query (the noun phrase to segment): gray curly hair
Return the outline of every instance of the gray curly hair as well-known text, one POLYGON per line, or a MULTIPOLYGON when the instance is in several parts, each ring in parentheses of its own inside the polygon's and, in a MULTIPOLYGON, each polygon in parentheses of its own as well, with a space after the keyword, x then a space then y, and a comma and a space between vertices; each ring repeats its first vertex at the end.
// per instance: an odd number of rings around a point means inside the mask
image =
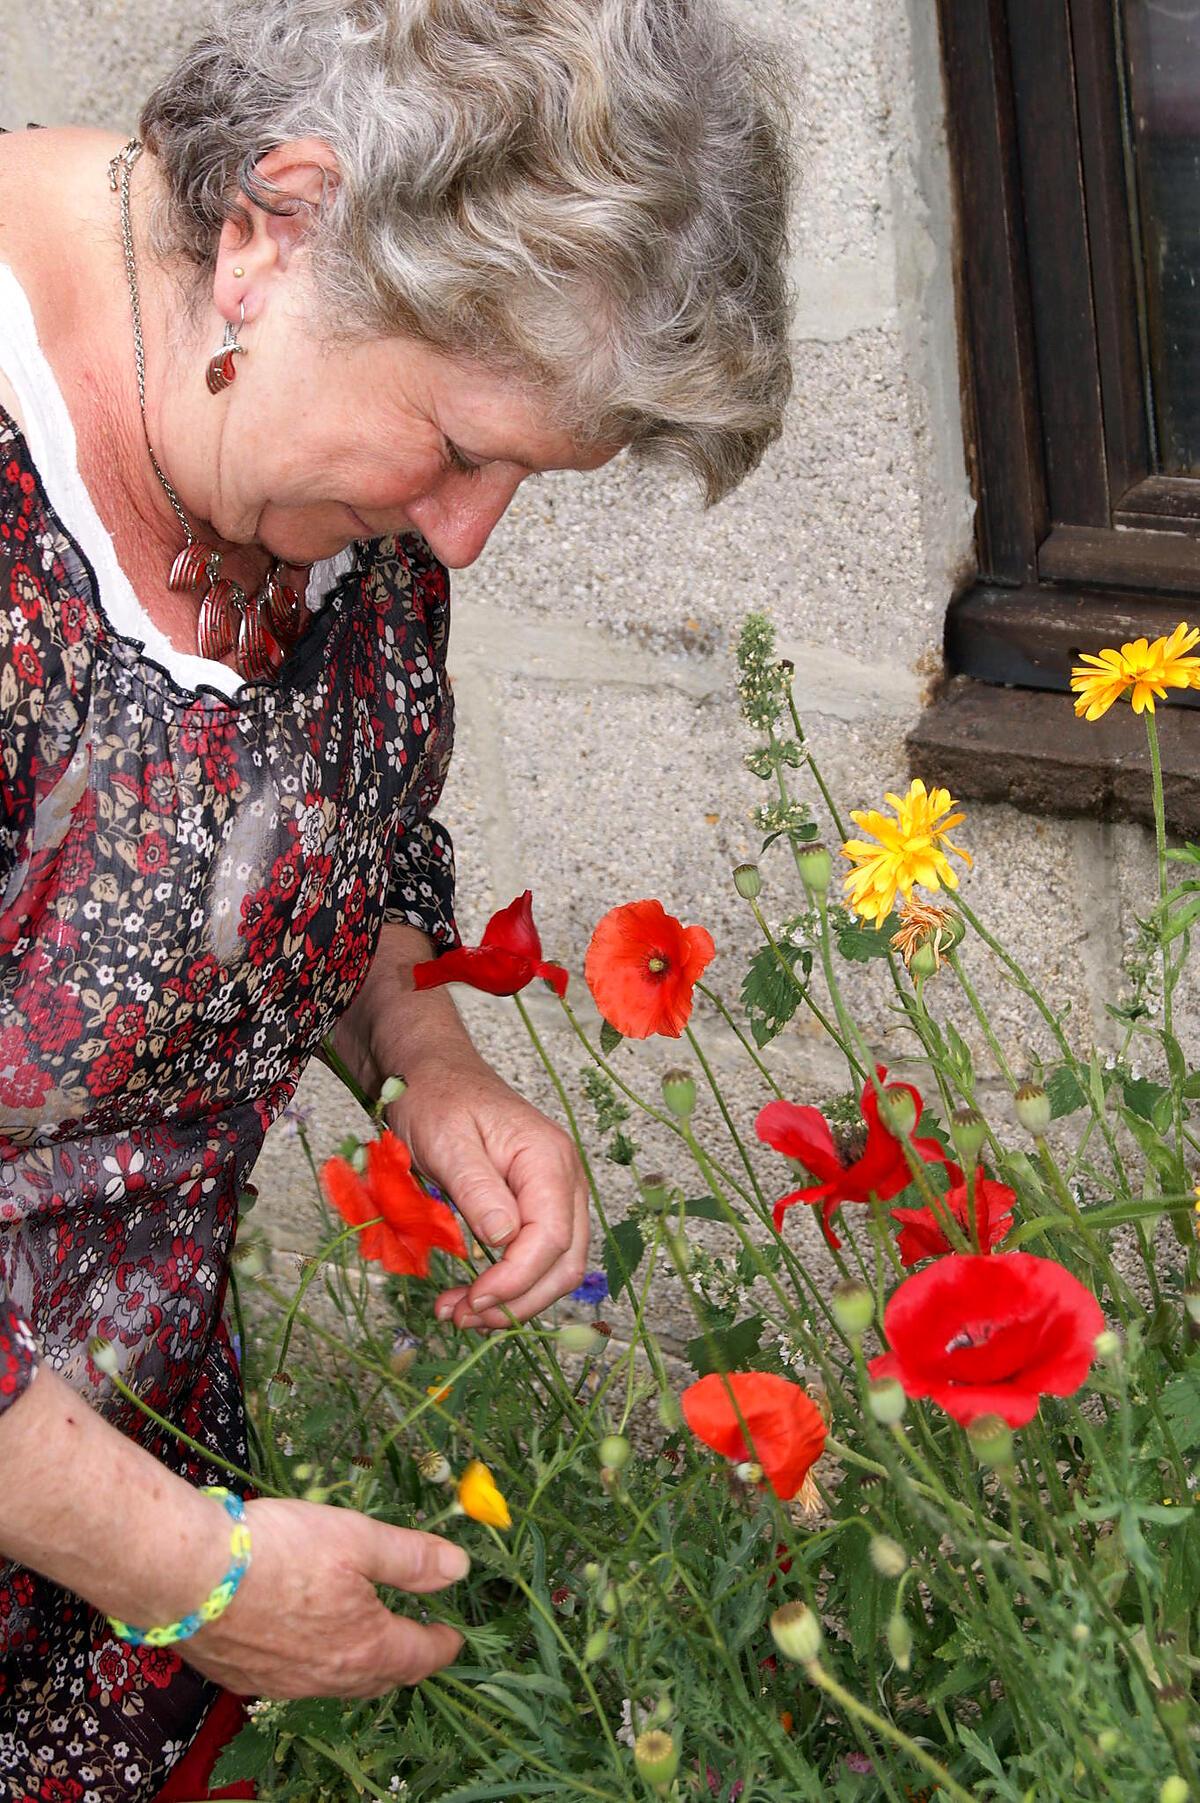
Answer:
POLYGON ((407 335, 535 386, 553 418, 585 445, 619 444, 689 465, 713 503, 751 471, 779 432, 792 377, 787 344, 786 224, 790 179, 786 72, 777 54, 733 25, 716 0, 218 0, 212 25, 144 105, 140 131, 167 179, 166 245, 202 268, 211 267, 223 222, 245 215, 244 199, 278 212, 286 202, 255 170, 273 146, 312 135, 330 144, 341 170, 310 236, 314 275, 328 320, 363 337, 407 335))

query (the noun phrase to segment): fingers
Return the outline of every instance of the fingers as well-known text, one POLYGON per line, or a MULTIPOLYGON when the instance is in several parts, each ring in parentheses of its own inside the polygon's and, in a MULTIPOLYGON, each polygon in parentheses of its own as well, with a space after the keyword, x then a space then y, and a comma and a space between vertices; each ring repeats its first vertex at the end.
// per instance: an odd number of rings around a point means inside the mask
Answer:
POLYGON ((462 1634, 443 1623, 420 1624, 399 1616, 392 1616, 392 1626, 384 1640, 384 1655, 391 1678, 365 1694, 381 1694, 392 1687, 413 1685, 456 1660, 464 1644, 462 1634))
POLYGON ((470 1557, 464 1549, 437 1535, 390 1526, 364 1516, 360 1518, 363 1543, 359 1552, 359 1568, 373 1583, 417 1594, 436 1592, 465 1577, 470 1569, 470 1557))
POLYGON ((481 1148, 478 1153, 460 1146, 449 1188, 456 1205, 479 1240, 490 1246, 500 1246, 511 1240, 521 1227, 521 1212, 518 1198, 481 1148))
POLYGON ((589 1225, 587 1189, 581 1177, 569 1193, 565 1234, 557 1214, 548 1221, 529 1221, 498 1264, 481 1274, 469 1288, 456 1297, 452 1310, 457 1327, 503 1327, 511 1316, 524 1321, 547 1307, 581 1281, 586 1264, 589 1225))

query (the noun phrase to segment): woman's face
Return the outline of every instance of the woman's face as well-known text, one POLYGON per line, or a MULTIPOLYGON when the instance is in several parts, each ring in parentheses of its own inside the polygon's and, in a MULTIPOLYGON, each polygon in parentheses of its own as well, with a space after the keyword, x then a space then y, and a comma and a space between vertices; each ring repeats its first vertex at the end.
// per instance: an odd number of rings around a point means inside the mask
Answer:
POLYGON ((417 530, 440 560, 455 569, 474 562, 522 481, 544 469, 598 469, 616 450, 581 447, 547 421, 535 398, 514 381, 450 359, 410 340, 389 340, 324 350, 296 319, 285 325, 276 310, 242 332, 248 353, 237 361, 236 381, 216 402, 224 402, 209 520, 225 539, 257 543, 290 563, 305 563, 330 555, 356 539, 417 530))

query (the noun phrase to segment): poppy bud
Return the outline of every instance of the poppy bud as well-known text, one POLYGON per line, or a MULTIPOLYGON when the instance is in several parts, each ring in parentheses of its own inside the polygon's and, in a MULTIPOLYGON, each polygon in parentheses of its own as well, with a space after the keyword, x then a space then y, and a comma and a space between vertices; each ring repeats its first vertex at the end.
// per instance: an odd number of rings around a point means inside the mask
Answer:
POLYGON ((833 868, 831 855, 827 847, 818 842, 800 846, 796 856, 797 866, 801 879, 808 894, 816 900, 827 896, 833 868))
POLYGON ((418 1455, 416 1459, 417 1470, 424 1481, 435 1484, 445 1484, 449 1482, 452 1474, 450 1464, 443 1454, 435 1450, 429 1450, 418 1455))
POLYGON ((88 1351, 92 1364, 104 1374, 114 1378, 119 1375, 120 1367, 119 1355, 109 1339, 96 1336, 89 1340, 88 1351))
POLYGON ((634 1744, 634 1762, 639 1775, 644 1781, 656 1787, 669 1785, 675 1777, 679 1764, 679 1752, 672 1735, 655 1727, 640 1734, 634 1744))
POLYGON ((1013 1460, 1013 1444, 1011 1428, 999 1415, 981 1415, 971 1422, 967 1430, 972 1449, 981 1464, 1001 1470, 1012 1466, 1013 1460))
POLYGON ((1015 1109, 1019 1123, 1030 1133, 1036 1137, 1043 1136, 1050 1125, 1051 1115, 1050 1101, 1044 1086, 1028 1079, 1018 1087, 1014 1097, 1015 1109))
POLYGON ((267 1399, 270 1404, 277 1406, 290 1399, 294 1388, 294 1378, 285 1370, 276 1370, 267 1383, 267 1399))
POLYGON ((602 1440, 597 1450, 601 1466, 618 1472, 625 1467, 631 1455, 631 1445, 624 1435, 609 1435, 602 1440))
POLYGON ((917 1110, 915 1101, 907 1088, 897 1086, 886 1088, 879 1102, 879 1114, 886 1128, 897 1138, 904 1139, 911 1135, 917 1123, 917 1110))
POLYGON ((605 1337, 597 1332, 589 1323, 576 1322, 566 1324, 557 1329, 555 1337, 562 1349, 570 1353, 587 1355, 597 1352, 605 1343, 605 1337))
POLYGON ((411 1368, 415 1362, 420 1349, 420 1342, 409 1334, 399 1333, 394 1339, 389 1359, 390 1370, 397 1376, 404 1376, 411 1368))
POLYGON ((739 896, 749 901, 756 900, 761 891, 762 883, 759 867, 751 863, 742 863, 733 870, 734 885, 739 896))
POLYGON ((695 1084, 691 1073, 682 1069, 671 1069, 662 1078, 662 1096, 668 1111, 679 1119, 686 1121, 691 1117, 695 1104, 695 1084))
POLYGON ((1119 1359, 1121 1352, 1121 1342, 1119 1337, 1113 1330, 1106 1328, 1097 1335, 1093 1345, 1097 1359, 1106 1363, 1111 1363, 1119 1359))
POLYGON ((657 1725, 669 1720, 673 1712, 673 1705, 670 1696, 663 1694, 659 1699, 651 1713, 650 1720, 657 1725))
POLYGON ((1082 1621, 1074 1624, 1071 1630, 1071 1637, 1074 1642, 1079 1645, 1087 1644, 1091 1638, 1091 1629, 1087 1623, 1082 1621))
POLYGON ((607 1628, 599 1628, 589 1635, 584 1647, 584 1657, 585 1663, 592 1663, 602 1658, 607 1649, 609 1642, 609 1633, 607 1628))
POLYGON ((1191 1692, 1179 1683, 1172 1683, 1162 1687, 1158 1694, 1158 1713, 1165 1724, 1172 1728, 1184 1728, 1190 1723, 1192 1712, 1191 1692))
POLYGON ((1188 1803, 1189 1794, 1189 1788, 1185 1779, 1177 1774, 1166 1779, 1160 1788, 1159 1795, 1159 1803, 1188 1803))
POLYGON ((867 1396, 868 1406, 874 1419, 882 1425, 888 1426, 896 1424, 903 1418, 908 1402, 905 1393, 898 1379, 887 1377, 869 1382, 867 1396))
POLYGON ((869 1548, 869 1554, 873 1567, 880 1576, 890 1579, 898 1579, 907 1568, 909 1563, 908 1556, 901 1545, 889 1536, 879 1535, 872 1538, 869 1548))
POLYGON ((593 1584, 597 1582, 601 1574, 601 1566, 595 1561, 587 1561, 583 1568, 583 1575, 586 1582, 593 1584))
POLYGON ((793 1661, 806 1665, 816 1661, 820 1653, 823 1637, 820 1621, 804 1602, 791 1602, 778 1608, 772 1613, 769 1623, 773 1639, 780 1652, 793 1661))
POLYGON ((669 1199, 669 1188, 667 1178, 660 1173, 646 1175, 641 1184, 641 1194, 644 1204, 657 1212, 666 1209, 669 1199))
POLYGON ((870 1327, 874 1313, 874 1302, 870 1292, 863 1283, 854 1280, 843 1280, 836 1285, 831 1295, 830 1308, 837 1327, 849 1340, 857 1340, 870 1327))
POLYGON ((936 975, 941 963, 936 949, 931 941, 926 940, 914 950, 908 964, 909 973, 916 979, 924 980, 936 975))
POLYGON ((913 1642, 912 1629, 906 1617, 898 1612, 890 1617, 887 1625, 886 1636, 889 1651, 898 1669, 902 1672, 910 1670, 913 1642))
POLYGON ((1097 1737, 1097 1748, 1103 1756, 1113 1753, 1119 1746, 1121 1741, 1120 1731, 1112 1727, 1101 1730, 1097 1737))
POLYGON ((379 1102, 383 1105, 388 1105, 397 1100, 406 1092, 407 1085, 404 1079, 396 1074, 388 1077, 381 1086, 379 1097, 379 1102))
POLYGON ((604 1614, 611 1616, 617 1614, 618 1604, 617 1591, 613 1586, 609 1585, 602 1594, 600 1600, 600 1607, 604 1614))
POLYGON ((981 1115, 972 1107, 963 1107, 956 1111, 951 1118, 951 1135, 956 1148, 965 1163, 971 1166, 975 1164, 986 1137, 986 1125, 981 1115))
POLYGON ((238 1275, 248 1278, 253 1278, 263 1274, 268 1269, 269 1255, 265 1240, 260 1235, 247 1239, 236 1246, 232 1256, 238 1275))

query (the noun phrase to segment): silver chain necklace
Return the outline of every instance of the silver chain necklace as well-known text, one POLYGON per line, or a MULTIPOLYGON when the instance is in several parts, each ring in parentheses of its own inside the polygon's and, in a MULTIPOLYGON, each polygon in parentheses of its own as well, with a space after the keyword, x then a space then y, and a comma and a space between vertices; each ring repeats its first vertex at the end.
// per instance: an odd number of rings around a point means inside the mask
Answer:
POLYGON ((311 618, 303 597, 281 580, 282 562, 274 558, 261 587, 253 596, 221 573, 222 553, 198 540, 175 489, 161 467, 150 439, 145 406, 145 351, 130 204, 130 174, 144 147, 135 137, 109 163, 109 186, 119 197, 123 249, 132 315, 139 406, 147 450, 154 472, 183 531, 185 543, 172 562, 166 585, 175 592, 204 589, 197 629, 197 648, 202 657, 220 660, 233 653, 238 672, 252 682, 273 675, 311 618))

